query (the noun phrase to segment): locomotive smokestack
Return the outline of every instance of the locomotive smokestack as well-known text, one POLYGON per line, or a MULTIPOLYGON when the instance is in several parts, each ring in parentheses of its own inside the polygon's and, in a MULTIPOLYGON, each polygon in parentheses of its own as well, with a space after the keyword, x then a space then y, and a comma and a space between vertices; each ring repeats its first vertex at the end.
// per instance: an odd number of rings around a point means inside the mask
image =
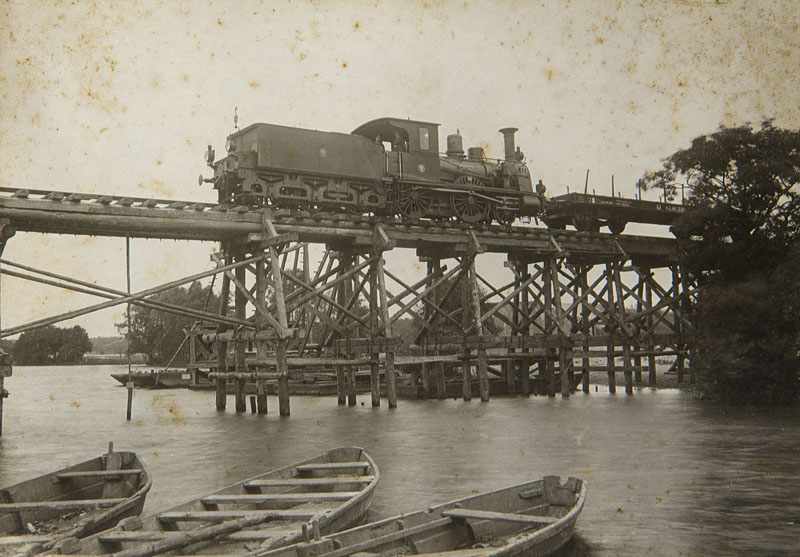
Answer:
POLYGON ((515 160, 515 134, 518 130, 518 128, 511 127, 507 127, 499 130, 504 136, 505 152, 505 160, 510 161, 515 160))

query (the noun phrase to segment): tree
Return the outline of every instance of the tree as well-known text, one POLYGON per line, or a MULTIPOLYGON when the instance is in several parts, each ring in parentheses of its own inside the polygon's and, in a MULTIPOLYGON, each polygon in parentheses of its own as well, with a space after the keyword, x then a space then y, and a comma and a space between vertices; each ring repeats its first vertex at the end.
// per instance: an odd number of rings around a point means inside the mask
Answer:
POLYGON ((770 120, 755 129, 750 125, 720 130, 694 139, 690 147, 668 157, 659 171, 648 173, 643 179, 644 187, 663 189, 666 198, 674 195, 679 187, 689 188, 687 212, 673 227, 676 236, 683 240, 682 266, 698 286, 699 294, 693 317, 697 327, 692 365, 698 377, 698 387, 702 395, 734 402, 768 402, 785 403, 797 400, 800 393, 798 378, 798 350, 800 346, 800 322, 796 317, 800 308, 800 190, 800 132, 776 128, 770 120))
MULTIPOLYGON (((131 352, 141 352, 147 355, 148 364, 166 364, 178 350, 185 338, 185 331, 194 323, 191 318, 164 312, 141 306, 131 306, 131 329, 129 335, 127 329, 127 320, 117 324, 118 331, 128 337, 131 352)), ((179 287, 168 290, 154 296, 150 299, 179 306, 215 312, 218 305, 218 297, 210 291, 210 287, 204 287, 196 280, 188 288, 179 287)), ((185 344, 176 361, 185 361, 188 351, 185 344)))
POLYGON ((15 362, 19 364, 66 364, 79 363, 86 352, 90 351, 92 347, 87 333, 81 326, 75 326, 64 329, 53 326, 48 326, 21 333, 19 340, 14 344, 13 354, 15 362))

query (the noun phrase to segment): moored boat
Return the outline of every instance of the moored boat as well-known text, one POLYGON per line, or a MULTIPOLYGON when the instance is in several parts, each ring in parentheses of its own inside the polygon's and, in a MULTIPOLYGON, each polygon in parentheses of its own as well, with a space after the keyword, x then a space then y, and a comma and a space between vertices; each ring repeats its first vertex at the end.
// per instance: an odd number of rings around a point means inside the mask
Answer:
POLYGON ((74 544, 75 540, 114 526, 122 519, 140 514, 152 482, 141 460, 134 452, 115 451, 110 443, 108 453, 84 462, 0 490, 0 554, 13 553, 34 554, 60 547, 67 539, 74 544))
MULTIPOLYGON (((184 388, 189 387, 192 383, 192 377, 191 373, 184 370, 154 370, 146 371, 138 370, 131 373, 130 378, 136 388, 166 389, 173 388, 184 388)), ((112 373, 111 376, 124 386, 127 385, 129 377, 127 373, 112 373)))
POLYGON ((244 480, 211 494, 137 521, 131 521, 83 540, 77 552, 81 554, 97 554, 118 553, 129 556, 146 556, 175 551, 185 554, 242 554, 271 549, 303 540, 306 530, 321 535, 350 527, 363 520, 371 503, 379 477, 379 469, 371 457, 361 448, 345 447, 331 450, 308 460, 278 469, 244 480))
POLYGON ((559 476, 546 476, 542 479, 461 499, 420 511, 397 516, 316 539, 311 531, 304 542, 277 549, 252 553, 262 557, 346 557, 354 555, 365 557, 384 555, 423 555, 441 557, 536 557, 552 554, 569 541, 586 498, 586 484, 579 479, 570 478, 562 485, 559 476))

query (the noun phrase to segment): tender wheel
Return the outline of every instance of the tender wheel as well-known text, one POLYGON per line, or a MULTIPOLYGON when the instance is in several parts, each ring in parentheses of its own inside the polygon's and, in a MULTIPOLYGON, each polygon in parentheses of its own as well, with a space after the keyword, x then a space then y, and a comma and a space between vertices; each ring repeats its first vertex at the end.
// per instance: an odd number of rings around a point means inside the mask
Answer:
POLYGON ((627 223, 623 220, 612 220, 608 222, 608 228, 612 234, 621 234, 624 230, 627 223))
POLYGON ((598 221, 592 217, 584 216, 578 216, 573 218, 573 224, 576 230, 584 232, 589 232, 598 233, 600 225, 598 221))

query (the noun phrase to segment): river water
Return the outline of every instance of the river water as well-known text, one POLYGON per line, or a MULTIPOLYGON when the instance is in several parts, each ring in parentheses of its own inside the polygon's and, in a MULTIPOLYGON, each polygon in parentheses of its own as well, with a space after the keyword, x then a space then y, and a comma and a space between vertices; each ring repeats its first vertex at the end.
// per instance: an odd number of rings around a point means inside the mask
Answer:
POLYGON ((135 450, 146 463, 154 482, 144 511, 149 514, 273 468, 307 458, 334 446, 355 445, 365 447, 381 466, 382 476, 371 512, 374 517, 387 516, 549 474, 575 475, 588 481, 588 502, 579 520, 577 537, 568 555, 800 555, 800 409, 726 409, 694 400, 678 390, 640 390, 632 397, 600 391, 569 398, 495 398, 490 403, 447 401, 399 401, 398 410, 371 409, 368 394, 360 396, 357 408, 337 407, 335 398, 292 397, 292 417, 277 417, 277 401, 270 396, 270 416, 237 415, 232 412, 217 414, 211 392, 136 390, 132 423, 125 422, 126 392, 108 374, 120 366, 84 366, 80 367, 17 367, 5 384, 12 394, 6 401, 3 436, 0 445, 0 485, 8 485, 102 453, 112 439, 119 450, 135 450))

